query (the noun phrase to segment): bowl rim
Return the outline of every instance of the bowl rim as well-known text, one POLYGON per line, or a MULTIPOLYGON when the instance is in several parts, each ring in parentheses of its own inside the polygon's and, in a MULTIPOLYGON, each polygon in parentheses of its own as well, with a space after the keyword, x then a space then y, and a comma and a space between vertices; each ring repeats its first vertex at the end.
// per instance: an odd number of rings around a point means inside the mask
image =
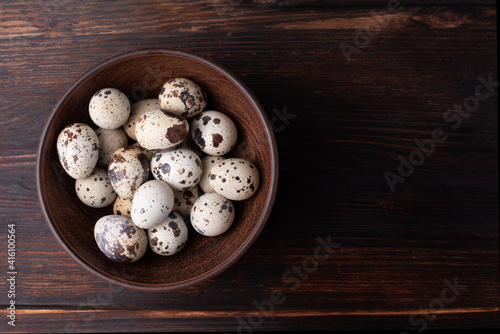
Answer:
POLYGON ((243 256, 257 239, 268 220, 275 198, 277 190, 279 165, 277 147, 272 127, 268 118, 259 101, 243 82, 223 66, 212 61, 194 54, 181 51, 157 48, 146 48, 122 53, 101 62, 87 71, 76 80, 52 109, 43 129, 37 150, 36 169, 36 180, 37 194, 44 218, 51 232, 58 242, 73 259, 89 272, 113 284, 136 291, 159 292, 173 291, 195 285, 213 278, 229 268, 243 256), (42 153, 45 149, 48 130, 53 122, 57 112, 77 87, 90 76, 108 66, 129 58, 155 54, 164 54, 187 58, 204 64, 216 70, 239 88, 246 96, 257 112, 265 128, 267 139, 270 144, 272 167, 270 175, 271 185, 262 215, 255 228, 250 235, 232 255, 218 266, 203 274, 190 279, 174 283, 160 284, 135 283, 115 277, 90 265, 68 246, 59 232, 52 222, 43 195, 41 178, 42 174, 42 153))

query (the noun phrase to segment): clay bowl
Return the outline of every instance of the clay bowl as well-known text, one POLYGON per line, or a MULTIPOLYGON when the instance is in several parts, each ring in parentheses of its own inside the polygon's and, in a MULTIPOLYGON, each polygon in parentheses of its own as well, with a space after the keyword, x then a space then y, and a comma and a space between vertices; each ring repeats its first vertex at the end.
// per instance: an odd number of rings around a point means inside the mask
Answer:
POLYGON ((274 136, 268 119, 262 107, 246 86, 232 74, 218 64, 191 54, 165 50, 141 50, 120 55, 104 62, 83 75, 67 92, 57 104, 50 115, 42 135, 37 158, 37 181, 38 195, 45 218, 53 234, 67 252, 80 264, 95 275, 127 288, 149 291, 169 291, 193 285, 214 277, 235 263, 250 247, 262 230, 270 213, 276 192, 278 175, 278 157, 274 136), (235 122, 238 130, 238 142, 229 157, 240 157, 253 162, 260 169, 261 183, 256 195, 243 202, 235 202, 236 218, 231 228, 225 234, 215 237, 206 237, 198 234, 190 227, 189 239, 183 250, 174 256, 164 257, 157 255, 149 249, 139 261, 129 264, 115 263, 104 256, 97 247, 93 234, 94 225, 99 218, 112 213, 112 206, 101 209, 89 208, 79 201, 74 190, 75 181, 64 172, 59 162, 56 149, 57 136, 66 125, 75 122, 82 122, 96 128, 88 115, 88 105, 93 93, 102 88, 114 87, 129 95, 131 102, 146 98, 156 98, 164 82, 173 77, 185 77, 197 82, 206 91, 208 98, 207 108, 224 112, 235 122))

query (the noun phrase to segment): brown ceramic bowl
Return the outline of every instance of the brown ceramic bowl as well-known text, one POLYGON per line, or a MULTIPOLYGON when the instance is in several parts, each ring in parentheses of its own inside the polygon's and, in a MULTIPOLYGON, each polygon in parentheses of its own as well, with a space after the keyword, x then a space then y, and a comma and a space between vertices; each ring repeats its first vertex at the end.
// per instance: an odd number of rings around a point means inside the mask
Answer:
POLYGON ((104 62, 83 75, 65 94, 52 111, 42 135, 37 158, 37 182, 38 194, 45 218, 53 234, 69 254, 86 269, 100 277, 119 285, 137 290, 156 291, 167 291, 193 285, 218 275, 237 261, 250 247, 262 230, 270 213, 276 192, 278 175, 278 157, 274 136, 268 119, 262 107, 246 86, 231 73, 219 65, 194 55, 166 50, 141 50, 120 55, 104 62), (59 163, 56 148, 57 136, 66 125, 75 122, 82 122, 96 128, 89 116, 88 104, 94 92, 102 88, 114 87, 129 95, 132 102, 144 98, 156 98, 164 82, 173 77, 190 78, 204 88, 208 97, 207 109, 223 111, 234 121, 238 129, 238 143, 228 157, 241 157, 251 161, 259 168, 261 179, 260 187, 254 196, 244 202, 235 202, 236 218, 231 228, 225 233, 217 237, 203 237, 190 228, 189 239, 183 250, 174 256, 162 257, 148 250, 144 256, 135 263, 123 264, 113 262, 104 256, 98 248, 93 235, 94 225, 99 218, 112 213, 112 206, 101 209, 89 208, 79 201, 74 190, 75 181, 66 174, 59 163))

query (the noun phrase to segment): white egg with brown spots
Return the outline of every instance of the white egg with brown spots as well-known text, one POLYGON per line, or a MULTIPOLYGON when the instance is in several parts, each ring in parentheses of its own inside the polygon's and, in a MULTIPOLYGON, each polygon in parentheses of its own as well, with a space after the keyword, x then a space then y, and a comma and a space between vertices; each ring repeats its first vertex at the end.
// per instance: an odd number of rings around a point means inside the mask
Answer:
POLYGON ((137 142, 134 143, 130 145, 136 147, 142 150, 144 154, 145 154, 148 161, 149 162, 150 162, 153 156, 156 152, 156 150, 147 150, 140 146, 141 145, 137 142))
POLYGON ((94 229, 94 237, 97 244, 102 253, 110 259, 116 262, 125 263, 130 263, 139 260, 145 253, 148 247, 148 239, 145 231, 134 225, 131 219, 123 216, 110 215, 100 218, 96 223, 94 229))
POLYGON ((63 129, 58 136, 57 141, 57 151, 59 160, 63 168, 69 176, 75 179, 80 179, 88 177, 92 172, 96 166, 99 155, 99 140, 94 130, 87 125, 80 123, 72 123, 63 129))
POLYGON ((197 84, 191 80, 184 78, 175 78, 166 82, 161 89, 159 96, 159 100, 161 109, 187 118, 192 117, 203 111, 207 103, 207 97, 203 89, 197 84))
POLYGON ((131 209, 131 217, 134 224, 143 229, 148 229, 153 227, 165 220, 172 210, 174 206, 174 194, 170 186, 163 181, 155 180, 147 181, 138 189, 133 198, 131 209))
POLYGON ((117 194, 121 197, 128 199, 133 198, 134 194, 141 185, 149 179, 149 164, 145 155, 142 150, 136 147, 128 146, 119 149, 112 154, 108 167, 108 172, 109 178, 117 194))
POLYGON ((131 211, 132 199, 125 199, 119 196, 117 196, 113 204, 113 214, 116 215, 120 215, 126 217, 131 218, 131 211))
POLYGON ((177 146, 175 147, 178 148, 185 148, 190 150, 194 152, 199 156, 201 157, 203 153, 202 152, 193 140, 191 136, 189 135, 187 135, 183 142, 177 146))
POLYGON ((107 171, 101 168, 96 168, 87 178, 75 180, 75 190, 78 197, 82 202, 88 206, 95 208, 102 208, 111 205, 117 196, 117 195, 109 180, 107 171))
POLYGON ((161 151, 156 153, 151 160, 151 170, 155 179, 163 181, 167 183, 176 191, 191 189, 197 185, 202 175, 202 167, 201 160, 197 154, 188 149, 181 148, 170 151, 161 151))
POLYGON ((189 132, 189 124, 183 117, 157 109, 146 111, 137 121, 135 132, 137 140, 142 147, 148 150, 158 150, 171 148, 179 144, 185 139, 189 132))
POLYGON ((160 104, 158 99, 146 99, 137 102, 131 105, 131 111, 130 116, 127 121, 123 126, 124 131, 126 132, 127 136, 134 140, 137 140, 135 132, 136 126, 137 121, 142 115, 148 111, 156 109, 160 109, 160 104))
POLYGON ((192 206, 199 197, 201 195, 199 186, 197 185, 189 190, 174 191, 174 210, 184 216, 189 216, 192 206))
POLYGON ((127 136, 121 128, 109 130, 110 129, 97 128, 95 131, 99 139, 99 156, 97 164, 100 167, 107 168, 111 155, 119 148, 127 146, 128 142, 127 136))
POLYGON ((191 210, 191 223, 194 229, 199 233, 205 236, 217 236, 222 234, 230 228, 235 218, 235 210, 232 202, 221 195, 214 193, 209 193, 200 196, 194 204, 191 210))
POLYGON ((105 129, 116 129, 125 124, 130 115, 130 103, 126 95, 118 89, 112 88, 105 88, 96 92, 91 99, 89 105, 89 113, 92 120, 98 127, 105 129))
POLYGON ((211 110, 209 111, 205 111, 197 115, 191 122, 191 134, 192 138, 196 144, 204 153, 215 156, 221 156, 231 151, 234 147, 237 140, 237 129, 233 121, 226 115, 221 112, 211 110))
POLYGON ((240 201, 245 200, 254 195, 258 188, 260 180, 259 173, 255 165, 249 161, 239 158, 231 158, 223 161, 211 168, 208 176, 210 184, 217 193, 231 200, 240 201))
POLYGON ((200 180, 199 185, 201 189, 202 189, 204 193, 208 193, 215 192, 209 181, 209 173, 212 167, 216 165, 220 162, 227 159, 223 156, 206 156, 202 159, 203 173, 200 180))
POLYGON ((181 214, 174 211, 172 211, 163 222, 154 227, 147 230, 148 239, 150 248, 157 254, 164 256, 171 256, 181 251, 184 247, 188 239, 188 229, 181 214))

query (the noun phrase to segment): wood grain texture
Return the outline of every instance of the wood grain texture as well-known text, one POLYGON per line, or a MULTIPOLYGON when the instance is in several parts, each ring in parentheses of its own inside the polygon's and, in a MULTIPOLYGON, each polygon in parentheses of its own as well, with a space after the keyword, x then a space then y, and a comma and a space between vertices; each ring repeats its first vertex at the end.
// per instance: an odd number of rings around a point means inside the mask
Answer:
MULTIPOLYGON (((254 329, 271 330, 302 329, 419 329, 424 322, 429 328, 499 327, 498 201, 498 123, 496 90, 454 130, 455 122, 445 122, 443 114, 475 93, 479 78, 496 72, 496 10, 493 2, 440 1, 436 4, 424 1, 402 1, 403 11, 387 15, 385 1, 356 2, 286 1, 181 1, 126 1, 116 2, 80 1, 56 2, 0 2, 0 143, 0 227, 16 223, 18 275, 16 301, 18 308, 16 328, 8 326, 3 312, 0 332, 60 332, 76 328, 82 331, 120 331, 125 323, 128 331, 237 330, 242 320, 267 314, 256 307, 269 299, 273 290, 282 290, 286 299, 254 329), (89 274, 70 258, 51 235, 37 202, 35 183, 36 151, 43 125, 53 107, 75 80, 90 68, 119 53, 151 47, 193 52, 218 62, 240 77, 257 96, 275 127, 280 163, 278 194, 269 221, 255 244, 236 264, 216 278, 178 292, 154 294, 123 290, 89 274), (417 140, 430 139, 435 128, 442 128, 448 138, 392 192, 383 176, 386 170, 398 174, 399 156, 408 160, 417 140), (313 254, 319 238, 328 237, 341 246, 305 278, 285 274, 313 254), (467 288, 442 310, 437 303, 446 284, 456 279, 467 288), (358 50, 347 60, 340 47, 341 42, 355 46, 358 33, 378 21, 382 28, 363 42, 358 34, 358 50)), ((0 248, 6 249, 6 231, 0 231, 0 248)), ((5 292, 0 293, 2 309, 9 301, 5 292)), ((1 251, 0 261, 5 269, 6 251, 1 251)))

